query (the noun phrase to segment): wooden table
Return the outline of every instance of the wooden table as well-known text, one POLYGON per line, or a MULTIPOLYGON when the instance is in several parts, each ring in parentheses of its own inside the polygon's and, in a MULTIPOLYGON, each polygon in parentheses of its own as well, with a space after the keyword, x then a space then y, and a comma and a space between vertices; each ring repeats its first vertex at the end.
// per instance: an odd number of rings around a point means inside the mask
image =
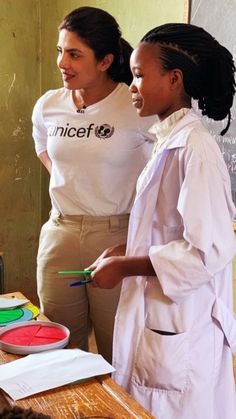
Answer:
MULTIPOLYGON (((24 408, 31 408, 37 411, 51 416, 52 419, 70 418, 79 419, 97 418, 116 419, 129 419, 133 418, 140 419, 154 419, 154 417, 143 408, 115 383, 108 375, 104 375, 90 379, 82 383, 65 385, 65 386, 43 392, 26 398, 17 402, 13 402, 4 392, 0 390, 0 412, 3 407, 15 404, 24 408)), ((0 364, 9 362, 19 358, 20 356, 7 353, 0 350, 0 364)), ((23 294, 18 292, 14 293, 1 295, 2 296, 11 297, 26 298, 23 294)), ((40 314, 39 320, 48 320, 44 315, 40 314)))

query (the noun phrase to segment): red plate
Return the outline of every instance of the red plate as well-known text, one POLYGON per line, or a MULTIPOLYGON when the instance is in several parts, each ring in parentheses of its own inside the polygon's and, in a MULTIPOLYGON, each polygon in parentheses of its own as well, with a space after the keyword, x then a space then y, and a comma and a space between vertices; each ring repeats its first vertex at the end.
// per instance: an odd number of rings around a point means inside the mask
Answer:
POLYGON ((64 348, 68 344, 70 333, 66 327, 58 323, 38 321, 28 321, 17 324, 7 326, 0 330, 0 349, 4 350, 4 351, 16 354, 30 354, 48 350, 64 348))

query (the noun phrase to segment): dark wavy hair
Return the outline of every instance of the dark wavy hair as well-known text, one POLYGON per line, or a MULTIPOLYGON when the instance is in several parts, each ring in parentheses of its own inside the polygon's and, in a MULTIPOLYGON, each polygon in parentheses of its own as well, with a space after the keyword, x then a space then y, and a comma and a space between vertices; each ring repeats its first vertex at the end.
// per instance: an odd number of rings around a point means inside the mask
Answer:
POLYGON ((93 50, 97 61, 101 61, 107 54, 113 54, 114 58, 113 62, 107 71, 111 79, 118 82, 123 82, 129 85, 132 80, 132 74, 130 70, 129 62, 130 56, 133 50, 131 46, 122 36, 120 28, 114 17, 107 12, 101 9, 93 7, 80 7, 69 13, 63 20, 59 26, 59 30, 65 29, 74 33, 93 50))
POLYGON ((17 406, 13 406, 9 407, 5 407, 1 412, 0 410, 0 419, 27 419, 51 419, 51 416, 41 413, 37 412, 31 408, 25 409, 21 407, 17 406))
POLYGON ((225 134, 230 126, 231 116, 230 108, 232 107, 235 90, 235 66, 232 55, 225 47, 221 45, 206 31, 202 28, 190 24, 180 23, 171 23, 162 25, 151 30, 140 41, 155 44, 159 44, 161 52, 160 58, 164 70, 171 70, 178 67, 182 72, 185 91, 190 97, 198 101, 198 105, 203 114, 215 120, 221 120, 228 116, 227 125, 221 133, 221 136, 225 134))

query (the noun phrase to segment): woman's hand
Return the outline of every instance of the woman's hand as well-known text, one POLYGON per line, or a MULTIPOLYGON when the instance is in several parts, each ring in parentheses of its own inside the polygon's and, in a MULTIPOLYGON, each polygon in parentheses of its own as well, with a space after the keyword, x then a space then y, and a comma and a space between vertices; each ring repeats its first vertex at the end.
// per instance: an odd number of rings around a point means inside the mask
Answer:
POLYGON ((104 258, 99 257, 94 264, 89 267, 89 269, 92 269, 91 277, 92 281, 90 286, 103 288, 110 289, 116 286, 125 276, 125 266, 127 262, 127 258, 124 256, 109 256, 111 257, 104 256, 104 258))
POLYGON ((103 288, 110 289, 114 287, 124 278, 130 276, 142 275, 145 276, 156 276, 156 274, 151 263, 149 256, 143 256, 135 257, 129 256, 124 256, 124 252, 125 248, 124 246, 116 246, 118 247, 106 249, 98 259, 91 265, 87 269, 92 270, 91 277, 92 281, 90 285, 94 287, 98 287, 103 288))
POLYGON ((105 258, 113 256, 124 256, 126 251, 126 244, 122 244, 112 247, 110 247, 104 250, 104 251, 97 259, 88 269, 93 269, 93 265, 94 266, 100 261, 105 258))
POLYGON ((116 246, 108 248, 97 258, 95 262, 86 269, 92 270, 91 278, 94 280, 90 285, 96 287, 98 286, 102 288, 113 288, 122 279, 119 264, 119 258, 125 255, 126 248, 126 244, 121 244, 116 246))
POLYGON ((126 244, 121 244, 119 245, 105 249, 101 255, 88 267, 86 269, 90 270, 94 270, 97 266, 99 262, 100 262, 105 258, 107 258, 113 256, 124 256, 126 251, 126 244))

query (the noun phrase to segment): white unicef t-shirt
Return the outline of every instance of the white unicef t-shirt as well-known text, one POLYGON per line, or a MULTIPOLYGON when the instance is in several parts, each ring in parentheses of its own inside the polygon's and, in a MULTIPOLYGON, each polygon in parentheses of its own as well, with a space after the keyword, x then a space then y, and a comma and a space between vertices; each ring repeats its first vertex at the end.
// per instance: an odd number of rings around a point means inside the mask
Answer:
POLYGON ((153 136, 147 132, 156 119, 152 117, 143 118, 139 117, 131 102, 131 95, 127 85, 120 83, 113 92, 104 99, 78 112, 72 98, 72 91, 65 88, 48 91, 37 102, 34 108, 32 119, 33 123, 33 135, 37 155, 47 150, 52 163, 49 191, 53 207, 64 215, 78 215, 83 214, 101 216, 108 216, 129 213, 134 199, 136 183, 138 177, 150 156, 153 146, 153 136))

